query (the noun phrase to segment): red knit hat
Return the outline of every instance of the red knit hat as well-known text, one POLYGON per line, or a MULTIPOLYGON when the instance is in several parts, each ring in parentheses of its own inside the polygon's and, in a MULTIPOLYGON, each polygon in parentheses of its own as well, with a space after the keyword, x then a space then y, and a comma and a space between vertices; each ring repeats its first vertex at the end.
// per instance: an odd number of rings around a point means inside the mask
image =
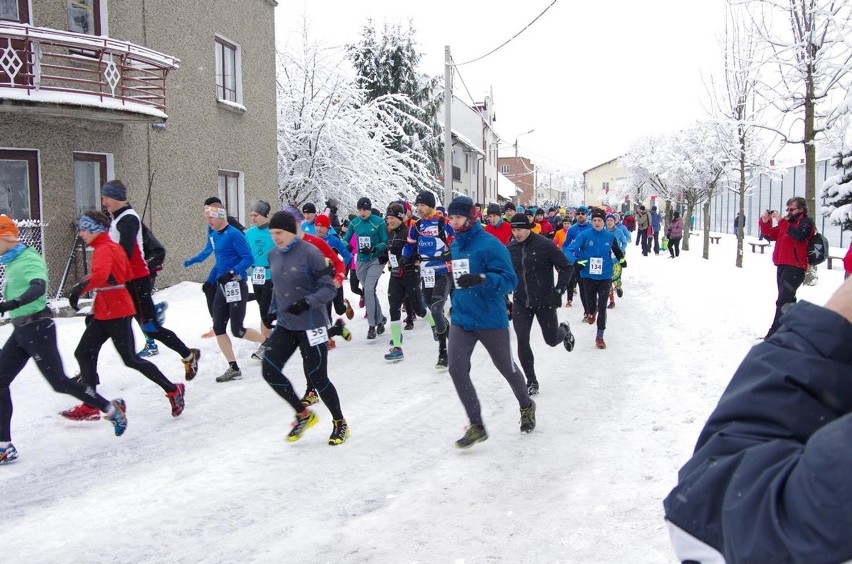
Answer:
POLYGON ((314 223, 316 227, 321 227, 330 228, 331 224, 330 223, 330 218, 326 215, 320 214, 315 217, 314 223))
POLYGON ((8 240, 12 240, 16 241, 19 240, 19 233, 18 228, 14 221, 9 217, 4 214, 0 216, 0 237, 8 240))

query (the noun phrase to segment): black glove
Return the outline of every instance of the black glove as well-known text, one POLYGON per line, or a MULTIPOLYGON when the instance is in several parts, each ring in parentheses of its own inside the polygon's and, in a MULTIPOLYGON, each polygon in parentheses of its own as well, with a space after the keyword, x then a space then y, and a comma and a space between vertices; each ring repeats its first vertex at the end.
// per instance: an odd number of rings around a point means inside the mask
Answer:
POLYGON ((266 326, 271 326, 273 323, 277 318, 277 314, 274 312, 268 312, 264 317, 264 322, 266 326))
POLYGON ((225 284, 230 281, 235 277, 235 273, 233 270, 229 270, 229 271, 219 276, 217 280, 219 284, 225 284))
POLYGON ((622 269, 626 268, 627 266, 626 259, 622 258, 619 262, 621 265, 622 269))
POLYGON ((299 315, 306 311, 310 309, 310 305, 306 298, 302 298, 289 306, 286 311, 291 314, 295 315, 299 315))
POLYGON ((556 287, 555 285, 554 291, 559 294, 564 294, 567 288, 566 286, 558 285, 556 287))
POLYGON ((456 285, 461 288, 469 288, 476 285, 481 284, 484 280, 484 276, 480 274, 469 274, 464 274, 459 277, 456 282, 456 285))
POLYGON ((16 299, 13 299, 8 301, 0 302, 0 314, 2 314, 17 308, 21 306, 20 300, 16 299))
POLYGON ((210 282, 206 282, 202 284, 202 291, 205 295, 206 294, 212 290, 214 286, 214 284, 210 282))
POLYGON ((389 260, 387 255, 383 253, 384 254, 379 255, 378 259, 380 264, 384 265, 384 264, 388 263, 388 259, 389 260))
POLYGON ((550 294, 548 301, 551 308, 557 308, 561 307, 562 303, 562 293, 556 290, 555 290, 550 294))
POLYGON ((70 307, 75 311, 79 311, 78 302, 83 290, 89 282, 85 280, 80 282, 74 286, 69 290, 68 298, 70 307))

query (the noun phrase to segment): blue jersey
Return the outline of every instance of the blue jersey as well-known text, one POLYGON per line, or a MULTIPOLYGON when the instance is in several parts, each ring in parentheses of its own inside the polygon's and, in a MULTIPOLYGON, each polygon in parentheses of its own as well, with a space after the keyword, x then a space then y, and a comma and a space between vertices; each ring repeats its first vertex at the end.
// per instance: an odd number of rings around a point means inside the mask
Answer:
POLYGON ((222 275, 232 270, 246 281, 246 272, 253 260, 252 253, 244 234, 229 224, 225 229, 218 231, 211 231, 208 235, 208 245, 197 255, 187 260, 185 266, 204 261, 210 254, 211 249, 215 257, 215 264, 208 277, 207 282, 214 282, 222 275))
POLYGON ((402 253, 404 257, 421 261, 421 267, 433 268, 436 274, 442 274, 449 271, 450 249, 455 233, 451 226, 447 224, 444 217, 438 214, 434 214, 428 218, 423 218, 417 221, 409 228, 407 241, 402 253))
MULTIPOLYGON (((270 279, 268 254, 275 246, 271 236, 268 223, 261 226, 254 226, 248 229, 245 235, 246 240, 250 248, 253 257, 251 266, 255 268, 264 267, 264 280, 270 279)), ((256 279, 253 272, 252 279, 256 279)))
POLYGON ((330 247, 340 255, 346 268, 350 268, 352 256, 347 247, 334 232, 333 230, 329 230, 325 237, 322 238, 330 247))

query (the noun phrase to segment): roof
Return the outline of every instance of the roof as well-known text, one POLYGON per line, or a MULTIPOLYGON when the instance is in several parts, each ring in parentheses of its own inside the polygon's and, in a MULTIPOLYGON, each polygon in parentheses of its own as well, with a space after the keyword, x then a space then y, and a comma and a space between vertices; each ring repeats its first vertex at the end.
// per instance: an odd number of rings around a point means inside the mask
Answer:
POLYGON ((459 140, 463 144, 467 146, 472 149, 476 152, 483 156, 485 155, 485 152, 479 147, 466 137, 458 132, 457 130, 453 129, 451 131, 453 136, 459 140))
POLYGON ((523 191, 521 189, 504 175, 498 171, 497 173, 498 179, 498 195, 508 199, 523 191))

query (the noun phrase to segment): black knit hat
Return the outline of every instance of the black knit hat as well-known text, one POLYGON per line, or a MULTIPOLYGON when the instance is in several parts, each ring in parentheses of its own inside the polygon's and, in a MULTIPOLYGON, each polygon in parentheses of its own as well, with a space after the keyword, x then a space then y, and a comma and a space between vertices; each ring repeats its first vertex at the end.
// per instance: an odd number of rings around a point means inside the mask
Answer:
POLYGON ((592 208, 591 215, 591 219, 598 218, 605 220, 606 218, 606 211, 600 208, 596 207, 592 208))
POLYGON ((434 209, 436 206, 436 200, 435 196, 432 192, 427 190, 424 190, 417 194, 415 201, 415 204, 423 204, 429 207, 434 209))
POLYGON ((525 214, 516 214, 511 218, 510 224, 513 229, 532 229, 532 225, 528 218, 525 214))
POLYGON ((486 215, 499 215, 501 214, 501 210, 499 205, 495 203, 491 203, 487 205, 486 215))
POLYGON ((280 210, 273 215, 269 223, 269 229, 278 229, 290 232, 296 235, 297 231, 297 223, 295 218, 289 213, 280 210))
POLYGON ((388 208, 386 212, 386 217, 394 217, 403 222, 405 218, 405 210, 403 206, 397 203, 392 203, 388 208))
POLYGON ((447 209, 447 216, 464 216, 470 218, 476 217, 475 216, 476 211, 472 199, 466 196, 458 196, 452 200, 447 209))
POLYGON ((361 197, 357 202, 357 210, 372 210, 372 204, 370 199, 366 197, 361 197))
POLYGON ((311 213, 316 214, 317 212, 316 207, 314 203, 308 202, 309 203, 305 203, 302 207, 302 213, 311 213))
POLYGON ((507 202, 504 206, 504 211, 509 210, 516 210, 516 207, 514 203, 512 202, 507 202))

